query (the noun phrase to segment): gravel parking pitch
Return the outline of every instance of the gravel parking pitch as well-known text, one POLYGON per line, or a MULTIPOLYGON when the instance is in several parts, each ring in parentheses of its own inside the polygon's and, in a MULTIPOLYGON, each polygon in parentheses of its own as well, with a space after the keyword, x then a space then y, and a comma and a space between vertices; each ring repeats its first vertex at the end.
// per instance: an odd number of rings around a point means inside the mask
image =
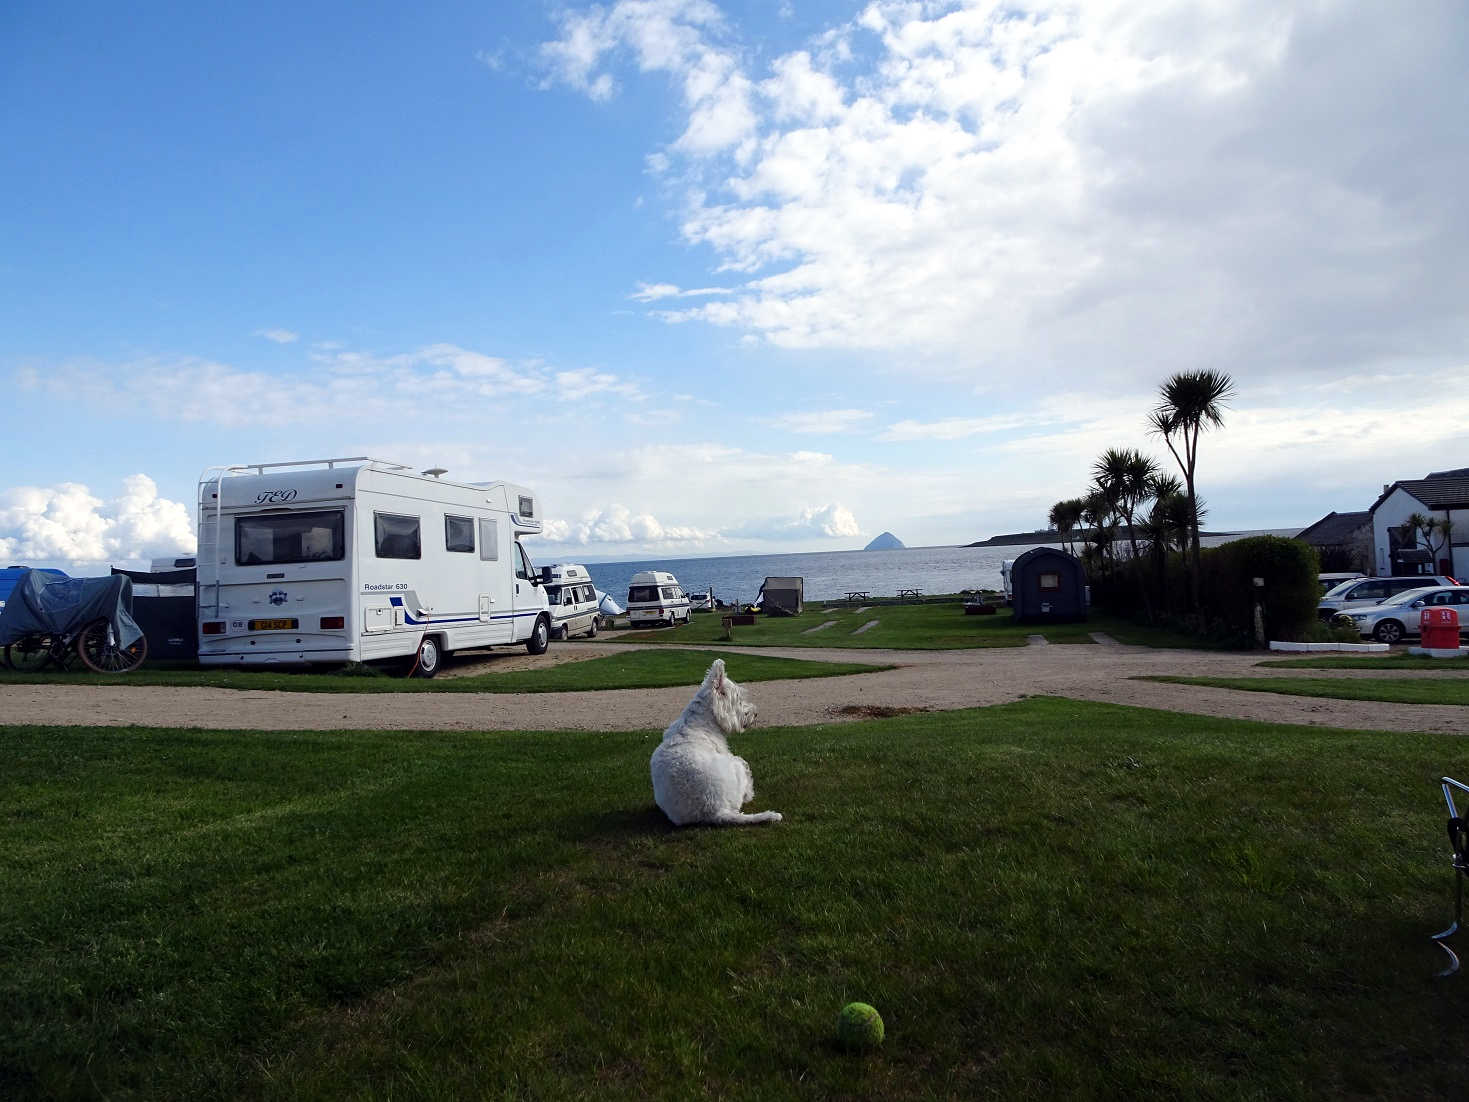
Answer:
MULTIPOLYGON (((1003 703, 1031 695, 1052 695, 1208 715, 1357 729, 1461 733, 1469 731, 1469 707, 1441 705, 1410 705, 1283 696, 1132 680, 1145 675, 1280 677, 1282 671, 1256 668, 1262 655, 1158 649, 1107 644, 929 652, 806 648, 737 648, 730 657, 754 653, 804 659, 897 664, 895 669, 835 678, 764 682, 752 687, 762 726, 812 725, 918 710, 947 710, 1003 703)), ((0 687, 0 714, 8 724, 186 727, 221 729, 606 730, 661 730, 677 715, 694 691, 690 687, 544 694, 317 694, 199 688, 104 686, 11 683, 0 687)), ((483 673, 613 653, 609 644, 560 643, 541 659, 510 651, 465 657, 445 671, 445 675, 483 673)), ((1359 671, 1312 671, 1313 676, 1356 676, 1359 671)))

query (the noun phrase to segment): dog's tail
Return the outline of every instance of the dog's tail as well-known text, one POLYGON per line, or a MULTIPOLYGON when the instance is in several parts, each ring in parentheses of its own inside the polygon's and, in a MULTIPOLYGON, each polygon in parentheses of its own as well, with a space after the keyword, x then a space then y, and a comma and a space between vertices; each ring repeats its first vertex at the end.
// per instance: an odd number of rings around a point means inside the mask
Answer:
POLYGON ((725 809, 721 809, 712 820, 713 825, 750 825, 783 821, 781 813, 772 811, 751 814, 725 809))

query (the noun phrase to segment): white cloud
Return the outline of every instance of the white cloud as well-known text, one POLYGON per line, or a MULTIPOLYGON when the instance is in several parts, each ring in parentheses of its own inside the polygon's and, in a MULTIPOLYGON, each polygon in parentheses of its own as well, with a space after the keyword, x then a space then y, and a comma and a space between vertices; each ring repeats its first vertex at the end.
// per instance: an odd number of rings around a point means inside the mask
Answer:
POLYGON ((646 396, 636 384, 624 381, 618 375, 592 369, 577 369, 579 370, 557 372, 555 376, 558 392, 563 398, 576 399, 599 393, 614 393, 635 401, 645 400, 646 396))
POLYGON ((40 390, 112 409, 143 409, 164 420, 214 424, 229 427, 338 424, 346 410, 359 419, 432 418, 435 424, 483 419, 486 409, 507 399, 536 398, 553 393, 574 398, 600 392, 638 403, 646 398, 638 384, 611 372, 594 369, 555 370, 537 361, 511 361, 448 343, 437 343, 409 353, 385 356, 346 349, 336 344, 318 344, 308 353, 305 369, 284 373, 245 369, 201 358, 150 359, 118 364, 73 363, 16 371, 16 382, 25 389, 40 390))
POLYGON ((850 539, 861 535, 861 529, 855 517, 849 509, 837 503, 831 503, 819 506, 807 506, 794 516, 771 518, 748 522, 728 532, 728 536, 762 540, 850 539))
POLYGON ((1151 383, 1178 368, 1246 365, 1276 372, 1351 373, 1392 357, 1416 357, 1419 370, 1446 365, 1469 337, 1462 305, 1469 287, 1461 258, 1469 244, 1469 213, 1457 191, 1469 165, 1452 94, 1469 62, 1455 0, 1425 0, 1407 21, 1385 6, 1347 0, 1196 5, 1182 0, 1047 0, 1027 12, 992 0, 873 0, 858 17, 756 71, 717 12, 707 3, 626 0, 564 15, 561 38, 544 49, 560 80, 585 88, 628 55, 643 72, 665 73, 682 92, 683 114, 649 167, 684 190, 680 228, 688 245, 713 250, 721 269, 751 276, 729 299, 656 312, 657 318, 730 327, 789 348, 884 349, 901 357, 900 370, 958 378, 1046 379, 1051 386, 1151 383))
POLYGON ((778 427, 790 432, 802 434, 833 434, 849 432, 862 426, 874 416, 870 411, 855 409, 837 409, 833 410, 785 414, 775 418, 773 423, 778 427))
POLYGON ((644 282, 640 282, 636 291, 629 297, 637 301, 650 302, 666 298, 684 298, 734 294, 734 288, 710 287, 690 289, 681 289, 676 285, 668 283, 651 284, 644 282))
POLYGON ((287 344, 294 343, 299 340, 299 333, 280 328, 258 330, 253 334, 278 344, 287 344))
POLYGON ((649 513, 635 513, 625 505, 613 504, 603 509, 588 510, 575 522, 558 519, 548 520, 542 536, 551 543, 584 547, 603 545, 610 547, 632 544, 661 547, 684 545, 698 549, 719 538, 717 533, 690 526, 665 524, 649 513))
POLYGON ((189 505, 161 498, 152 479, 140 473, 124 478, 122 494, 107 502, 95 496, 85 484, 63 483, 49 487, 22 487, 0 492, 0 560, 44 565, 57 564, 70 571, 105 570, 108 564, 145 563, 150 557, 192 553, 196 544, 189 505))

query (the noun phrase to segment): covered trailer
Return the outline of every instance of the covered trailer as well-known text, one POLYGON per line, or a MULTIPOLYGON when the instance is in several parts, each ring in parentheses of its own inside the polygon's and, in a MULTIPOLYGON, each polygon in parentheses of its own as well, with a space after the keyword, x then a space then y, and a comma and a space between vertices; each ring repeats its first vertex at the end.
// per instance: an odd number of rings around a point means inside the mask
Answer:
POLYGON ((1079 559, 1063 550, 1049 547, 1037 547, 1019 556, 1010 568, 1010 584, 1014 619, 1018 622, 1056 622, 1085 620, 1087 616, 1087 593, 1085 571, 1079 559))
POLYGON ((803 577, 766 577, 762 589, 762 595, 759 602, 762 612, 767 615, 799 615, 803 610, 803 577))

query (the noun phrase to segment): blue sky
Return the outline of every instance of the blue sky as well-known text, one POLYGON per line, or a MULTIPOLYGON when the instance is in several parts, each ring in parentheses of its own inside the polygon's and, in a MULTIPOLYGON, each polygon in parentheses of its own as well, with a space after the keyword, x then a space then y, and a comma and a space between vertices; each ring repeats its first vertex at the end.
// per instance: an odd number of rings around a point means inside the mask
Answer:
POLYGON ((1466 90, 1469 20, 1459 3, 1424 0, 1407 22, 1376 3, 844 3, 611 0, 598 4, 136 6, 11 4, 0 17, 0 135, 10 168, 0 180, 0 343, 12 445, 0 497, 0 559, 86 566, 189 549, 196 476, 209 464, 365 454, 536 486, 552 524, 536 555, 596 559, 859 547, 886 528, 910 544, 956 543, 1042 524, 1050 503, 1084 489, 1092 457, 1113 444, 1167 452, 1144 432, 1157 383, 1173 370, 1228 370, 1239 386, 1226 429, 1205 443, 1200 480, 1213 527, 1285 527, 1368 504, 1384 482, 1469 462, 1466 435, 1466 90))

